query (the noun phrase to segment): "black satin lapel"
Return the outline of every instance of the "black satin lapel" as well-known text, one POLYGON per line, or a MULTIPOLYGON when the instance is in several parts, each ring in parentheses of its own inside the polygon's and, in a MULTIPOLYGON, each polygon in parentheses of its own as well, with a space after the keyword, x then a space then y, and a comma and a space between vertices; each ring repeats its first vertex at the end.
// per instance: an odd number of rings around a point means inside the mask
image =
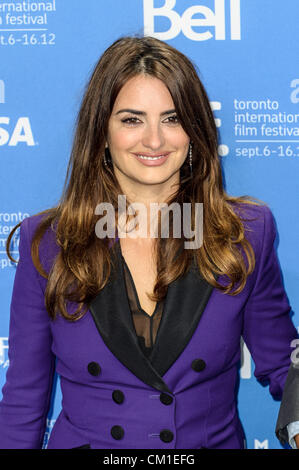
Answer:
POLYGON ((145 383, 161 391, 172 393, 166 384, 140 349, 131 314, 126 289, 123 268, 120 258, 120 252, 117 246, 116 267, 112 274, 108 284, 104 287, 90 304, 89 308, 99 332, 106 345, 122 364, 124 364, 131 372, 145 383))
POLYGON ((214 288, 200 276, 197 269, 194 264, 184 277, 178 279, 169 285, 166 299, 160 325, 157 334, 154 348, 149 358, 153 366, 158 373, 163 376, 176 360, 182 352, 190 340, 199 322, 207 303, 214 288))

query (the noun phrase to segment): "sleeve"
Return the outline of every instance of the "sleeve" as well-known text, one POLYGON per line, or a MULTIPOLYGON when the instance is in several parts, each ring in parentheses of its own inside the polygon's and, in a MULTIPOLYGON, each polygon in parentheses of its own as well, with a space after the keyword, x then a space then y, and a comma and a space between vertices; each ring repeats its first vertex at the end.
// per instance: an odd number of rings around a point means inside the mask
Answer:
POLYGON ((35 268, 32 261, 29 224, 31 217, 23 220, 20 227, 19 252, 19 260, 16 270, 10 308, 10 316, 8 350, 9 365, 6 375, 6 381, 2 390, 3 397, 0 403, 0 449, 37 449, 42 448, 43 439, 50 400, 55 364, 55 357, 51 351, 52 340, 51 336, 50 319, 44 304, 44 294, 35 268))
POLYGON ((256 251, 256 273, 255 282, 244 311, 243 338, 252 356, 255 366, 254 376, 260 381, 269 384, 270 393, 276 398, 281 399, 284 386, 291 360, 292 349, 291 344, 293 339, 298 337, 297 331, 293 324, 290 314, 291 309, 283 285, 279 264, 274 246, 276 232, 273 217, 269 208, 263 206, 264 218, 264 223, 261 228, 261 249, 256 251))
POLYGON ((297 422, 289 423, 291 424, 287 425, 288 437, 290 446, 294 449, 296 449, 298 448, 295 441, 294 437, 298 434, 299 434, 299 421, 295 421, 297 422))
MULTIPOLYGON (((282 401, 280 407, 275 430, 277 438, 284 444, 289 441, 291 446, 292 444, 291 439, 297 434, 299 433, 299 365, 298 360, 293 362, 290 366, 287 377, 283 393, 282 401), (295 426, 295 421, 298 424, 295 426)), ((296 445, 294 441, 295 449, 296 445)))

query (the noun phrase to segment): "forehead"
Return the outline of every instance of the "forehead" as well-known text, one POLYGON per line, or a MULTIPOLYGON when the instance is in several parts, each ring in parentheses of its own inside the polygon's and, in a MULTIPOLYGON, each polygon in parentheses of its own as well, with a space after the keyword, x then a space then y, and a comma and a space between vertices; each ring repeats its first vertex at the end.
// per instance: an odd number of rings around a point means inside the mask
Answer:
POLYGON ((173 106, 173 101, 170 92, 164 83, 158 78, 147 75, 139 75, 129 79, 121 89, 114 103, 114 108, 121 106, 130 104, 131 107, 135 103, 140 106, 150 106, 152 107, 157 105, 166 106, 173 106))

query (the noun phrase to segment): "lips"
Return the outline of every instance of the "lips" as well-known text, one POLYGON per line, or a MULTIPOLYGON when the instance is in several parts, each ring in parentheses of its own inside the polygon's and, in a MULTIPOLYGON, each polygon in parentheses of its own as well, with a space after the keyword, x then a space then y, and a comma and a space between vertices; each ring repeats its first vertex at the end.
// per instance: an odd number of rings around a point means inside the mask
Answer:
POLYGON ((151 153, 143 152, 139 152, 141 153, 134 153, 134 155, 138 157, 139 156, 143 156, 155 158, 158 157, 169 155, 170 152, 151 153))
POLYGON ((135 158, 144 165, 147 166, 159 166, 163 164, 167 159, 170 153, 171 152, 164 153, 160 153, 150 154, 145 152, 145 153, 136 154, 134 153, 135 158))

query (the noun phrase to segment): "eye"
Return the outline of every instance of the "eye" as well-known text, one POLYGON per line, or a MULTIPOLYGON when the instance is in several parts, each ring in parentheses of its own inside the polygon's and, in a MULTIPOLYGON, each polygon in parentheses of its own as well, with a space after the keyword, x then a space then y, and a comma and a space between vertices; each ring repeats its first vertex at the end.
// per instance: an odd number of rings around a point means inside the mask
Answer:
POLYGON ((127 117, 129 118, 125 118, 121 120, 121 122, 126 124, 133 125, 138 123, 139 119, 135 117, 127 117))
POLYGON ((173 124, 177 124, 179 123, 179 119, 178 119, 177 115, 171 115, 173 116, 169 116, 166 120, 168 123, 173 124))

